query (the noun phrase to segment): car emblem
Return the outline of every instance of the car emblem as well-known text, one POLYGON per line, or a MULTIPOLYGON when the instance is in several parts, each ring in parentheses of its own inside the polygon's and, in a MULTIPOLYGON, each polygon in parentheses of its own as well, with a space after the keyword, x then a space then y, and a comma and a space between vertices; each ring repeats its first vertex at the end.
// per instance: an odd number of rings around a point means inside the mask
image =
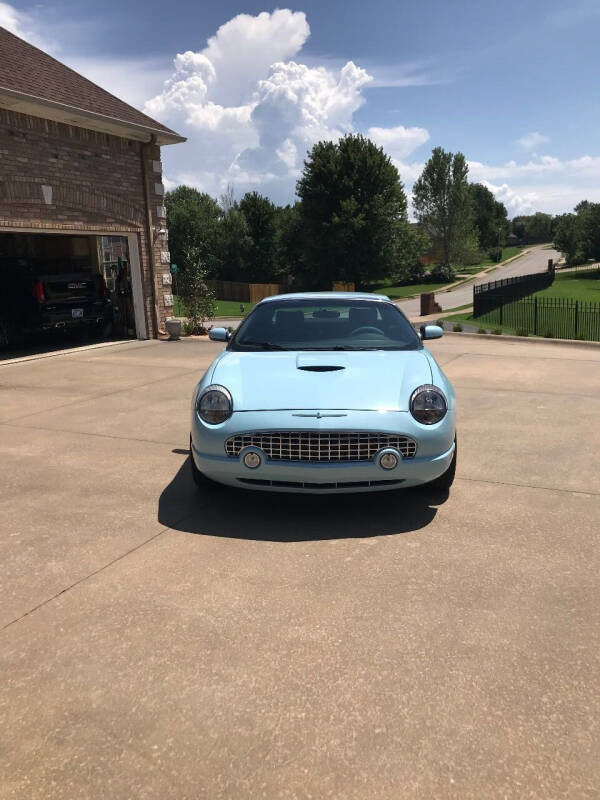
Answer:
POLYGON ((322 414, 319 412, 315 413, 296 413, 292 416, 299 417, 308 417, 315 418, 319 419, 327 417, 344 417, 348 415, 345 413, 340 413, 322 414))

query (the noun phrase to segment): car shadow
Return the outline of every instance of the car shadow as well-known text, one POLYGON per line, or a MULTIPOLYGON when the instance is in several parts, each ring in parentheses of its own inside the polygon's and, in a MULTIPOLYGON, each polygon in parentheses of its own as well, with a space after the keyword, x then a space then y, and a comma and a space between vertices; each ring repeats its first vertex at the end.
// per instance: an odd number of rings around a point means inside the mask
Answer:
POLYGON ((321 495, 265 492, 216 486, 201 490, 197 488, 191 476, 190 466, 188 458, 161 494, 158 505, 158 520, 161 525, 181 532, 222 537, 287 543, 304 541, 370 537, 412 532, 427 527, 436 516, 438 506, 446 501, 448 493, 423 488, 380 492, 333 495, 321 495))

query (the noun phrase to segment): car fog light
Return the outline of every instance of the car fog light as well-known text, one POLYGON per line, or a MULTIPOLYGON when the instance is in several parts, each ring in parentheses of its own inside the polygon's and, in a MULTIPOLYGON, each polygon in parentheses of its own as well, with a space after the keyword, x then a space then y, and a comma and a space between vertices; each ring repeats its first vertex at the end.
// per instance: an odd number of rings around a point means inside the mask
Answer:
POLYGON ((243 458, 243 462, 247 468, 254 469, 261 465, 261 458, 257 453, 252 451, 245 454, 243 458))
POLYGON ((394 454, 390 452, 385 452, 380 458, 379 463, 381 467, 387 470, 393 469, 397 466, 398 462, 398 457, 394 454))

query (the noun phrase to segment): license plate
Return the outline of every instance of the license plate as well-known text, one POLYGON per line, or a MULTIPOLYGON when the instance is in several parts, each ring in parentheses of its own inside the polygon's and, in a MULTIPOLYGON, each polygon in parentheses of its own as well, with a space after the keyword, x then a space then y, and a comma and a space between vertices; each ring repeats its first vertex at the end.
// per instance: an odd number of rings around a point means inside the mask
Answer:
POLYGON ((82 308, 72 308, 72 318, 82 318, 84 314, 84 309, 82 308))

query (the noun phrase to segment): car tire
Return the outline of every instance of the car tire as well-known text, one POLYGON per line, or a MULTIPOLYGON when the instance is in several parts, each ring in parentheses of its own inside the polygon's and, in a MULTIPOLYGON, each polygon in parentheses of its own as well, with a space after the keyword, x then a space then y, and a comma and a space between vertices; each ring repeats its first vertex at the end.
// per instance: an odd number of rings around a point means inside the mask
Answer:
POLYGON ((209 489, 215 490, 221 488, 220 484, 217 483, 206 476, 197 468, 192 453, 192 447, 191 436, 190 439, 189 459, 192 477, 198 489, 204 490, 209 489))
POLYGON ((457 459, 457 439, 455 435, 454 443, 455 447, 452 462, 444 473, 433 481, 429 482, 425 485, 425 488, 443 491, 449 491, 453 483, 455 478, 457 459))
POLYGON ((98 326, 98 334, 101 338, 108 339, 113 337, 114 325, 112 320, 109 320, 102 325, 98 326))
POLYGON ((8 347, 11 343, 11 339, 10 328, 8 322, 4 318, 0 317, 0 348, 8 347))

